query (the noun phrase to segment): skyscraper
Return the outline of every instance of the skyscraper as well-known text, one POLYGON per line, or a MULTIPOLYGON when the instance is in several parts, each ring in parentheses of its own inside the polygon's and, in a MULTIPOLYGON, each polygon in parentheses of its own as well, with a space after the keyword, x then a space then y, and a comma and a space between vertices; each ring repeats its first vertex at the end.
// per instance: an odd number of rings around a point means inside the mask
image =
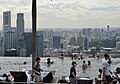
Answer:
POLYGON ((0 32, 0 56, 3 56, 4 54, 3 42, 3 38, 0 32))
POLYGON ((108 24, 107 27, 107 39, 110 39, 110 28, 108 24))
MULTIPOLYGON (((5 11, 7 12, 3 12, 3 34, 4 32, 3 37, 3 41, 4 51, 4 55, 8 55, 7 51, 8 52, 13 52, 11 51, 16 49, 16 42, 17 44, 16 39, 16 35, 17 37, 16 32, 16 28, 15 27, 11 27, 11 12, 9 11, 5 11)), ((14 53, 14 55, 15 55, 15 54, 14 53)))
POLYGON ((31 53, 32 55, 32 43, 31 45, 32 41, 32 32, 24 32, 24 37, 25 43, 26 55, 26 56, 30 56, 31 53))
POLYGON ((43 39, 44 41, 43 36, 43 31, 37 31, 36 36, 36 56, 41 57, 43 57, 43 39))
POLYGON ((9 29, 11 26, 11 11, 7 11, 3 12, 3 30, 5 33, 5 30, 9 29))
POLYGON ((53 48, 59 49, 60 48, 61 38, 60 36, 53 36, 53 48))
POLYGON ((6 50, 8 48, 7 43, 9 39, 6 34, 7 34, 7 33, 11 27, 11 12, 10 11, 6 11, 4 12, 3 13, 3 31, 4 35, 3 36, 3 40, 4 50, 6 50))
POLYGON ((23 36, 24 30, 24 14, 22 13, 18 13, 17 16, 17 37, 20 38, 23 36))
POLYGON ((116 49, 119 50, 120 50, 120 41, 116 42, 116 49))
POLYGON ((17 13, 17 22, 16 20, 17 24, 17 52, 18 50, 17 54, 19 55, 20 43, 19 39, 20 40, 23 36, 24 30, 24 14, 22 13, 17 13))
POLYGON ((85 37, 84 38, 83 49, 86 50, 88 50, 89 46, 89 40, 87 36, 85 37))
POLYGON ((3 41, 4 51, 4 55, 7 48, 8 48, 7 43, 8 40, 7 35, 6 35, 8 30, 11 26, 11 12, 10 11, 7 11, 3 12, 3 41))

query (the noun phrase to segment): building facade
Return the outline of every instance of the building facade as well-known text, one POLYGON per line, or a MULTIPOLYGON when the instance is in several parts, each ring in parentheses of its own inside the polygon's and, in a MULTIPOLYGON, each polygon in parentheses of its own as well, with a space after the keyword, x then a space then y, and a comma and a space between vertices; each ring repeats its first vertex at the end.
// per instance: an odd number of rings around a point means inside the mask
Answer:
POLYGON ((18 50, 17 54, 19 57, 19 50, 21 46, 20 45, 20 39, 23 38, 24 28, 24 14, 22 13, 17 13, 17 21, 16 19, 17 24, 16 22, 17 28, 17 52, 18 50))
MULTIPOLYGON (((9 11, 5 11, 7 12, 3 12, 3 45, 4 51, 4 55, 8 55, 8 53, 6 53, 16 49, 17 45, 17 39, 16 41, 17 37, 17 31, 15 27, 11 27, 11 12, 9 11)), ((14 55, 15 55, 15 54, 14 53, 14 55)))
POLYGON ((37 31, 36 42, 36 55, 40 57, 43 57, 43 39, 44 41, 43 36, 43 31, 37 31))
POLYGON ((61 41, 61 37, 59 36, 53 36, 53 48, 59 49, 60 47, 61 41))

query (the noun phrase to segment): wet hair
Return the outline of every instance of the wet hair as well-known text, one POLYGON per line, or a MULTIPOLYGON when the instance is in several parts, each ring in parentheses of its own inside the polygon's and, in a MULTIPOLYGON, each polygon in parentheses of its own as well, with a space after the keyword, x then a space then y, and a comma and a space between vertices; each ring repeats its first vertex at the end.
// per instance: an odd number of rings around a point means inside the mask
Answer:
POLYGON ((78 64, 74 61, 73 60, 72 65, 76 64, 76 65, 78 64))
POLYGON ((22 63, 26 65, 28 63, 26 61, 22 63))
POLYGON ((7 74, 5 73, 1 76, 3 77, 7 77, 7 74))
POLYGON ((117 74, 119 74, 120 72, 120 67, 117 67, 116 70, 117 74))
POLYGON ((110 56, 106 53, 104 55, 105 58, 110 56))
POLYGON ((61 56, 64 56, 64 54, 61 54, 61 56))
POLYGON ((91 61, 89 59, 88 64, 89 67, 91 65, 91 61))
POLYGON ((103 70, 101 69, 99 69, 99 71, 101 74, 103 70))
POLYGON ((85 61, 84 59, 83 63, 87 62, 85 61))
POLYGON ((37 61, 42 60, 38 57, 34 60, 37 61))

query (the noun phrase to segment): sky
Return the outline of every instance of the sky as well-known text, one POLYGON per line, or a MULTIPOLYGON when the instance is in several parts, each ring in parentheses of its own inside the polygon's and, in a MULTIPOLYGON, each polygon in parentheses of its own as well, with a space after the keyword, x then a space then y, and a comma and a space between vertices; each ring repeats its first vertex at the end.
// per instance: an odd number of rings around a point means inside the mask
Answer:
MULTIPOLYGON (((120 0, 51 0, 37 0, 37 12, 38 10, 37 17, 37 27, 40 28, 86 28, 84 27, 95 28, 106 27, 106 25, 110 25, 110 27, 120 27, 120 0)), ((16 26, 16 19, 17 13, 24 13, 25 24, 25 28, 31 28, 32 21, 31 20, 31 14, 32 0, 0 0, 0 28, 2 28, 3 14, 4 11, 11 11, 12 19, 12 26, 16 26)))

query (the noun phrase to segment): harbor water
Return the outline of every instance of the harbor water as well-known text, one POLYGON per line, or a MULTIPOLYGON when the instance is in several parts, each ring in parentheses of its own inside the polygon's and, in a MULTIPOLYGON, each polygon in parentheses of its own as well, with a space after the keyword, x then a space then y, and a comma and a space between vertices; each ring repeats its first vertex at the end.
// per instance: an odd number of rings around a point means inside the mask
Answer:
MULTIPOLYGON (((9 71, 17 71, 15 70, 20 71, 31 70, 32 61, 32 57, 0 57, 0 68, 1 66, 0 74, 7 73, 8 75, 9 71), (25 63, 26 61, 26 65, 25 63)), ((101 68, 101 61, 102 59, 99 60, 94 58, 90 58, 86 57, 85 59, 79 60, 75 60, 77 63, 76 70, 77 68, 77 76, 82 77, 89 77, 93 79, 97 76, 98 72, 98 69, 101 68), (82 61, 85 60, 87 64, 88 60, 92 61, 91 62, 91 66, 89 67, 85 70, 83 70, 81 66, 82 66, 82 61)), ((67 57, 63 58, 65 59, 63 60, 58 57, 50 57, 51 61, 53 61, 55 62, 48 67, 47 64, 47 58, 49 57, 44 57, 42 58, 41 59, 41 68, 44 70, 52 70, 56 71, 55 74, 55 76, 69 76, 69 70, 71 66, 71 62, 72 62, 71 58, 67 57)), ((118 67, 119 66, 120 68, 120 58, 112 58, 112 62, 111 69, 113 71, 115 71, 116 67, 118 67)))

